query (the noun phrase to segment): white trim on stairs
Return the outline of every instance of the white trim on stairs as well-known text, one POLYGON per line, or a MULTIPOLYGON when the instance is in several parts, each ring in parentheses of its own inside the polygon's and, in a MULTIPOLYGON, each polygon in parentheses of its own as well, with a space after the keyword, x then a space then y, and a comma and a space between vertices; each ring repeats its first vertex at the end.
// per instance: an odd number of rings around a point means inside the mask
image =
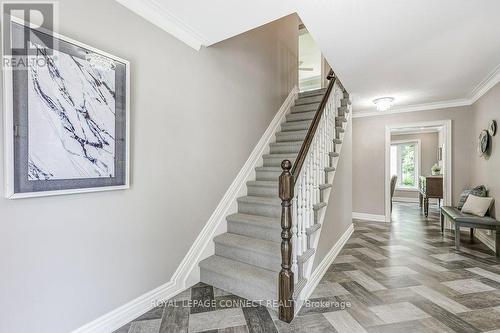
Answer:
POLYGON ((353 219, 369 221, 382 222, 386 222, 385 215, 380 215, 363 213, 353 212, 352 215, 353 215, 353 219))
POLYGON ((201 50, 201 47, 208 44, 205 39, 201 34, 185 23, 179 18, 157 3, 157 0, 115 0, 120 4, 152 23, 186 44, 197 51, 201 50))
POLYGON ((296 85, 291 91, 252 152, 250 156, 226 192, 213 213, 173 275, 170 281, 151 291, 146 293, 110 312, 73 331, 72 333, 107 333, 112 332, 153 308, 159 302, 167 300, 200 280, 198 263, 214 253, 212 242, 215 235, 226 231, 220 229, 226 217, 232 210, 236 211, 236 199, 242 195, 242 191, 246 191, 246 183, 254 174, 254 169, 262 163, 262 158, 274 138, 279 127, 285 120, 298 95, 298 88, 296 85))
MULTIPOLYGON (((328 269, 338 255, 353 233, 354 231, 354 225, 351 223, 347 229, 337 242, 331 249, 321 262, 312 273, 309 278, 306 285, 301 293, 300 300, 305 300, 309 299, 312 293, 317 286, 328 269)), ((297 304, 296 309, 297 314, 303 304, 297 304)))

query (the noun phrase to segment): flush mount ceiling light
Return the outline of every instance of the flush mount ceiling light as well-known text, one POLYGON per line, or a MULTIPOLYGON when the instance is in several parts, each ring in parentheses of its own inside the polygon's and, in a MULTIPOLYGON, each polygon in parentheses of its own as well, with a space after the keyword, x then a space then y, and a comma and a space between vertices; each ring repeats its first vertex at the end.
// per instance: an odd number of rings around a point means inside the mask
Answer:
POLYGON ((392 97, 381 97, 383 98, 378 98, 373 101, 374 105, 375 104, 378 111, 385 111, 389 110, 392 106, 394 102, 394 98, 392 97))

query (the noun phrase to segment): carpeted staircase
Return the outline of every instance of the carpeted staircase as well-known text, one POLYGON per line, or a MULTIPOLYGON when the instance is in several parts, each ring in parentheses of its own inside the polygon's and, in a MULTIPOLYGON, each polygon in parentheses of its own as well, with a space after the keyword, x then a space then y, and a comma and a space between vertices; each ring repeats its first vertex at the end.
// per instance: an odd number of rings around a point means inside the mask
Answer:
MULTIPOLYGON (((300 94, 281 128, 281 132, 276 133, 276 142, 270 144, 270 153, 263 156, 263 167, 256 167, 256 179, 247 183, 247 195, 238 199, 238 213, 227 216, 227 232, 214 238, 216 254, 200 262, 201 281, 250 300, 269 301, 278 299, 278 274, 281 268, 281 255, 280 251, 281 237, 281 201, 278 196, 278 179, 282 171, 280 166, 283 160, 287 159, 294 163, 315 114, 325 93, 325 88, 300 94)), ((325 168, 325 182, 320 187, 321 193, 331 187, 335 163, 339 155, 336 147, 342 143, 341 139, 346 125, 350 102, 347 93, 342 100, 336 120, 336 130, 335 149, 330 154, 330 167, 325 168)), ((318 212, 326 206, 326 201, 314 206, 316 223, 306 231, 308 238, 320 228, 318 221, 318 212)), ((299 271, 313 255, 315 250, 308 241, 310 247, 298 260, 299 271)), ((295 295, 305 286, 306 280, 299 276, 299 280, 295 287, 295 295)))

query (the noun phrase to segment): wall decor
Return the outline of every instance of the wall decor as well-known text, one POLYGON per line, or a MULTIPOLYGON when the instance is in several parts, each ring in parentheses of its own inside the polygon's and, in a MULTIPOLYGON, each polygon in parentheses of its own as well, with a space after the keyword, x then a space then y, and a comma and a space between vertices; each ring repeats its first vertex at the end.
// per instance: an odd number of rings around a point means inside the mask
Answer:
POLYGON ((4 69, 5 107, 5 171, 6 198, 18 198, 123 189, 129 188, 129 95, 130 65, 127 61, 53 32, 30 28, 28 24, 13 18, 11 24, 11 46, 28 38, 29 48, 24 55, 32 61, 23 69, 4 69), (55 44, 47 43, 52 37, 55 44), (53 45, 53 49, 49 49, 44 45, 53 45))
POLYGON ((490 144, 490 136, 488 131, 487 130, 483 130, 480 134, 479 139, 479 151, 481 156, 484 156, 488 154, 488 152, 490 144))
POLYGON ((489 125, 488 127, 488 131, 491 136, 495 136, 497 131, 497 122, 494 120, 492 120, 489 125))

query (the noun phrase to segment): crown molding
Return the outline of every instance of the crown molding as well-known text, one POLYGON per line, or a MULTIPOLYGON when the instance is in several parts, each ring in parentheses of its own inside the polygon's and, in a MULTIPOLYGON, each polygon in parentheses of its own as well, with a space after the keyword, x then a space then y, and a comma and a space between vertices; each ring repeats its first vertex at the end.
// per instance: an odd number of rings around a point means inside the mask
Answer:
POLYGON ((499 65, 485 77, 472 91, 469 98, 472 104, 474 103, 485 94, 498 83, 500 82, 500 65, 499 65))
POLYGON ((201 47, 207 45, 206 39, 202 37, 200 33, 195 30, 185 23, 179 18, 158 4, 156 0, 115 0, 120 4, 147 20, 186 44, 196 50, 199 51, 201 47))
POLYGON ((451 108, 454 107, 469 106, 472 104, 470 99, 456 99, 454 100, 442 101, 438 102, 426 103, 412 105, 394 108, 388 111, 375 111, 357 112, 353 112, 353 118, 358 118, 380 116, 403 113, 415 112, 436 110, 437 109, 451 108))

